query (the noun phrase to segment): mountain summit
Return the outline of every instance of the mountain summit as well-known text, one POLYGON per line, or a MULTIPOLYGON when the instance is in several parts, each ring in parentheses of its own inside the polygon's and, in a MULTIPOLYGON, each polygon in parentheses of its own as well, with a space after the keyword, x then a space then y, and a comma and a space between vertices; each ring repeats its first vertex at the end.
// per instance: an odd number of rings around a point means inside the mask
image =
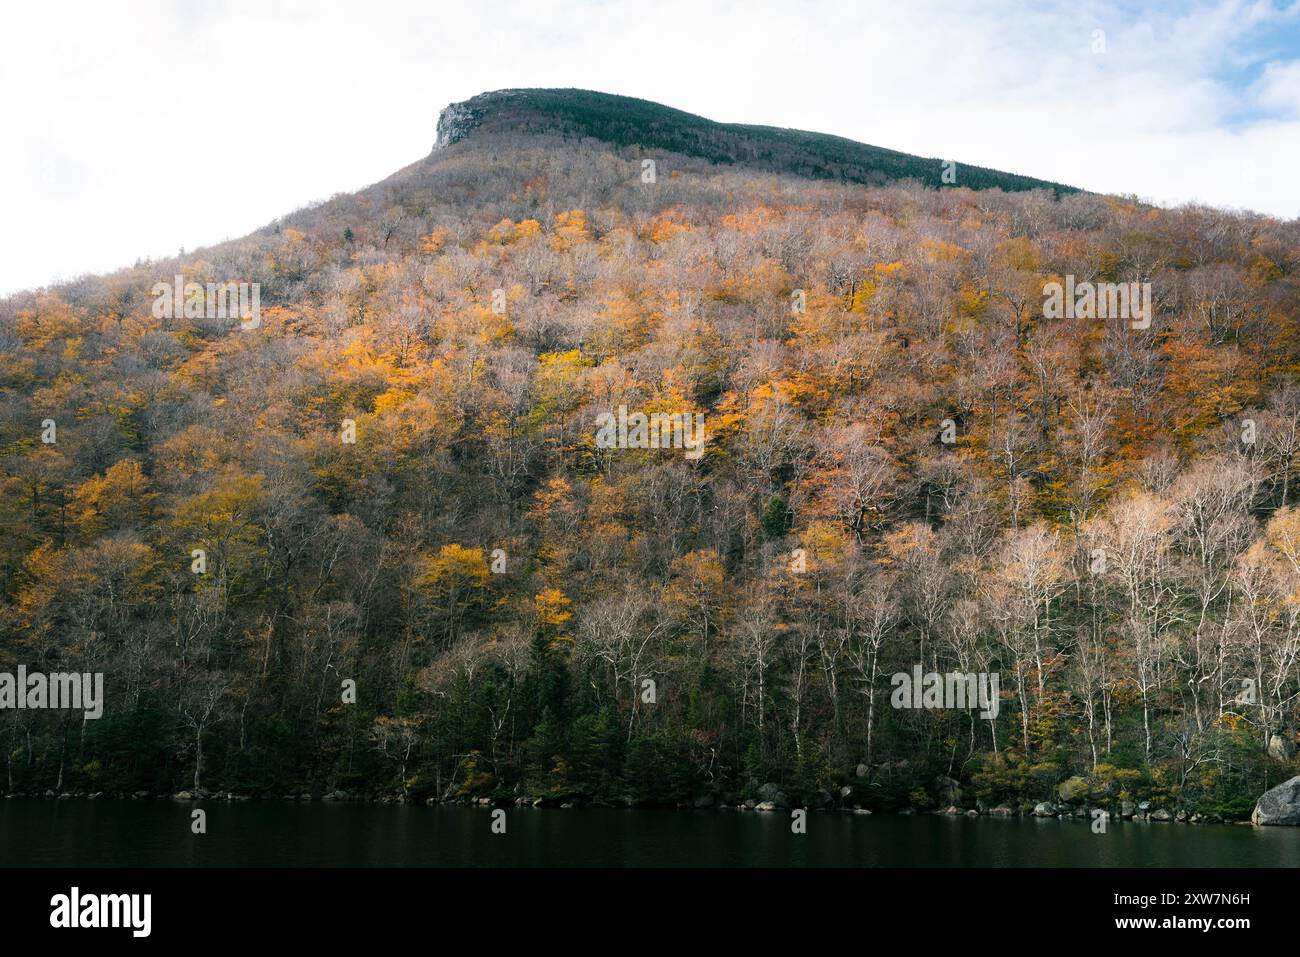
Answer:
MULTIPOLYGON (((823 133, 744 124, 722 123, 646 100, 577 89, 509 89, 485 93, 447 106, 438 118, 435 152, 476 134, 495 133, 549 134, 605 141, 621 147, 632 146, 676 152, 722 164, 740 164, 807 177, 876 185, 909 179, 936 186, 943 184, 945 161, 886 149, 823 133)), ((1007 192, 1049 188, 1057 195, 1078 190, 1062 184, 957 162, 947 183, 977 189, 999 188, 1007 192)))

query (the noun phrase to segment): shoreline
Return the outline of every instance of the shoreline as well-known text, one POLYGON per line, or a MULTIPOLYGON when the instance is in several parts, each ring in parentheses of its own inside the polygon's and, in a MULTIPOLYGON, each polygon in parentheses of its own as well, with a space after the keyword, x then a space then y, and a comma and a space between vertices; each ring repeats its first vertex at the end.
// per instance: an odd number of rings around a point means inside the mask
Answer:
POLYGON ((589 810, 751 812, 761 815, 800 810, 854 816, 984 818, 1004 820, 1052 820, 1091 823, 1093 810, 1102 812, 1108 825, 1114 823, 1147 824, 1179 824, 1252 828, 1277 827, 1285 829, 1289 825, 1258 825, 1249 819, 1234 820, 1160 808, 1121 813, 1114 809, 1054 806, 1054 812, 1041 811, 1043 803, 1030 810, 1001 806, 984 810, 969 808, 878 810, 849 806, 809 806, 749 801, 741 803, 726 802, 662 804, 638 804, 583 800, 504 798, 410 799, 400 795, 360 795, 339 791, 316 794, 249 795, 232 792, 183 791, 172 793, 45 792, 41 793, 15 792, 0 795, 0 799, 57 803, 66 801, 127 803, 167 801, 180 804, 221 803, 235 804, 260 803, 391 805, 414 807, 455 807, 483 809, 589 810))

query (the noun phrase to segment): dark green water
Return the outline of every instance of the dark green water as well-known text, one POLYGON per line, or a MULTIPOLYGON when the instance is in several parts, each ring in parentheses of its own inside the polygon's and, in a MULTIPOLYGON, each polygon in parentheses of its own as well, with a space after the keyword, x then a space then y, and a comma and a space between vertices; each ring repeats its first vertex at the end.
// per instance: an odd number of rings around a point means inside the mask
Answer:
POLYGON ((269 802, 53 801, 0 799, 0 866, 360 866, 626 866, 1083 867, 1300 867, 1300 829, 1112 822, 1106 834, 1094 834, 1085 821, 809 813, 806 834, 792 834, 788 812, 506 809, 506 834, 492 834, 489 809, 387 805, 269 802), (191 811, 201 806, 207 813, 207 834, 191 834, 191 811))

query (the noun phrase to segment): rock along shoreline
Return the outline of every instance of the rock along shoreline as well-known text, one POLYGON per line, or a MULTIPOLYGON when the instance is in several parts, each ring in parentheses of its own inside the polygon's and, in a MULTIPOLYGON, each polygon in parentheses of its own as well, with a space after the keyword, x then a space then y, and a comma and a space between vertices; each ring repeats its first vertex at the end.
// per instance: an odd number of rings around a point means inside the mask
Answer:
MULTIPOLYGON (((79 791, 10 792, 4 799, 69 800, 167 800, 179 802, 210 801, 243 802, 258 801, 469 806, 489 808, 557 808, 608 807, 692 810, 730 810, 769 813, 798 808, 863 816, 890 812, 875 811, 853 802, 852 788, 844 787, 835 795, 823 790, 807 802, 793 802, 774 783, 761 786, 757 797, 737 801, 706 794, 671 806, 552 798, 469 796, 416 799, 406 795, 372 794, 343 790, 253 795, 226 791, 182 790, 174 793, 79 791)), ((904 808, 891 813, 901 816, 923 814, 958 817, 1028 818, 1089 821, 1100 817, 1108 821, 1265 826, 1300 826, 1300 775, 1263 793, 1248 820, 1230 820, 1177 808, 1154 806, 1151 801, 1135 802, 1124 800, 1106 807, 1080 802, 1046 801, 1033 804, 963 807, 955 804, 939 809, 904 808)))

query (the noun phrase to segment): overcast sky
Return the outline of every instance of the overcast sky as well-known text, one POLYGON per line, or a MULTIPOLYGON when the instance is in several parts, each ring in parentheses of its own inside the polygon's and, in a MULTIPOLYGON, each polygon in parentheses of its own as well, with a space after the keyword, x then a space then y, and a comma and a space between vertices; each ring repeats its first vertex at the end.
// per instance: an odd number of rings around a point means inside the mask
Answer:
POLYGON ((719 120, 805 128, 923 155, 957 160, 1166 203, 1194 201, 1296 217, 1300 212, 1300 1, 1152 3, 763 0, 527 0, 520 2, 265 0, 126 0, 120 3, 4 0, 0 25, 0 294, 238 237, 304 204, 374 183, 430 151, 438 112, 446 103, 505 87, 578 87, 647 98, 719 120))

